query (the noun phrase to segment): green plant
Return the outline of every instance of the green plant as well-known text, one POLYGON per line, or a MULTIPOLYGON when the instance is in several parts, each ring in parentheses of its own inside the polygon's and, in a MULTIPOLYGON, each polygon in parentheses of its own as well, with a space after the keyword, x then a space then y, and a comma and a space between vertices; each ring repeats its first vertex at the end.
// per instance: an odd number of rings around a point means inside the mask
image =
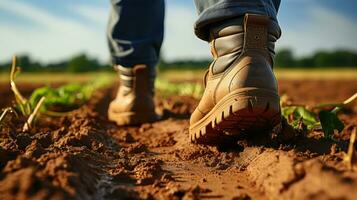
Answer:
POLYGON ((1 114, 0 117, 0 127, 5 126, 3 125, 7 125, 8 122, 12 120, 9 119, 9 116, 13 116, 17 118, 18 118, 18 115, 16 111, 11 107, 8 107, 3 109, 1 114))
POLYGON ((41 97, 46 97, 46 101, 45 101, 43 106, 40 111, 40 112, 48 115, 55 116, 66 114, 71 111, 80 107, 89 100, 93 93, 93 92, 102 87, 108 85, 109 81, 100 78, 95 81, 83 84, 72 83, 64 85, 58 88, 53 88, 48 86, 40 88, 34 90, 29 99, 30 104, 33 105, 37 104, 37 103, 41 97))
POLYGON ((349 170, 357 170, 357 155, 355 145, 356 138, 357 132, 357 128, 355 127, 354 127, 351 134, 350 139, 350 141, 347 153, 344 153, 344 156, 343 161, 346 163, 349 170))
POLYGON ((10 81, 11 89, 15 95, 16 105, 17 110, 19 110, 24 116, 28 116, 30 115, 32 111, 31 106, 27 100, 27 99, 23 97, 23 96, 18 89, 16 84, 15 81, 16 76, 20 73, 21 69, 20 67, 16 66, 16 56, 13 56, 12 65, 10 73, 10 81))
POLYGON ((191 96, 195 98, 200 98, 203 93, 204 89, 202 85, 198 83, 174 83, 161 79, 157 79, 155 84, 157 89, 160 90, 160 93, 165 96, 174 95, 184 95, 191 96))
POLYGON ((23 132, 29 131, 35 118, 41 107, 46 98, 45 97, 41 97, 41 98, 37 104, 36 105, 32 113, 31 113, 23 127, 23 132))
POLYGON ((16 118, 23 117, 27 118, 27 120, 23 127, 23 131, 27 131, 30 129, 33 122, 38 114, 44 114, 50 116, 61 116, 65 115, 81 106, 89 100, 95 90, 109 84, 109 80, 103 78, 99 78, 94 81, 83 84, 78 84, 72 83, 64 85, 58 88, 45 87, 39 88, 34 90, 28 99, 23 96, 15 83, 15 79, 21 70, 20 67, 16 67, 16 58, 14 55, 10 75, 10 81, 11 89, 14 94, 16 103, 12 106, 4 109, 0 116, 0 125, 5 123, 2 123, 11 112, 16 118))
POLYGON ((342 121, 338 117, 338 112, 340 111, 357 98, 357 93, 342 103, 326 104, 320 104, 310 109, 303 105, 287 105, 287 100, 286 96, 282 95, 281 102, 282 114, 292 126, 296 129, 302 129, 306 128, 309 132, 316 129, 321 129, 324 133, 324 137, 328 139, 333 139, 333 135, 335 132, 339 133, 344 129, 344 125, 342 121))

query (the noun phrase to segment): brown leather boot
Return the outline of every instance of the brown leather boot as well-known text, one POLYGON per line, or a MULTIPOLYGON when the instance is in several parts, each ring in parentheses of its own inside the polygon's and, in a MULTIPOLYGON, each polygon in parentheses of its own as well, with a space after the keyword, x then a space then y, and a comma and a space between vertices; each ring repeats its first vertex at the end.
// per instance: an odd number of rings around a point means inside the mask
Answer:
POLYGON ((214 143, 225 136, 258 131, 269 130, 279 123, 281 119, 279 99, 276 79, 272 70, 274 51, 274 43, 280 36, 280 29, 278 25, 267 17, 262 15, 246 14, 244 19, 232 19, 216 26, 210 30, 210 38, 211 50, 214 60, 210 66, 205 76, 205 90, 201 100, 198 106, 191 116, 189 132, 191 141, 201 143, 214 143))
POLYGON ((126 125, 136 125, 157 120, 157 116, 155 112, 155 107, 153 98, 154 96, 154 89, 155 71, 151 69, 144 65, 138 65, 131 68, 126 68, 121 66, 117 66, 120 76, 120 86, 118 90, 116 98, 110 103, 108 111, 108 116, 109 120, 116 122, 119 126, 126 125))

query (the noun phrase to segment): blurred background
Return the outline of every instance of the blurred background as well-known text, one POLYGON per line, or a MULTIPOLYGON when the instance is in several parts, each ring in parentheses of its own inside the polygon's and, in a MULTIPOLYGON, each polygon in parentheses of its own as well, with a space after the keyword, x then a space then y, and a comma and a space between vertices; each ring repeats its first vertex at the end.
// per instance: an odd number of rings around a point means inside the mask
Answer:
MULTIPOLYGON (((11 58, 15 53, 18 57, 19 64, 25 72, 69 72, 112 71, 109 62, 109 54, 105 35, 110 3, 109 0, 63 0, 59 1, 37 0, 0 0, 0 71, 9 71, 11 58)), ((357 66, 357 22, 356 1, 326 0, 282 0, 278 17, 283 33, 277 44, 276 68, 278 75, 290 78, 305 76, 304 70, 312 70, 311 76, 346 78, 355 79, 357 66), (294 73, 289 73, 291 68, 294 73)), ((197 17, 193 0, 166 0, 166 6, 165 37, 159 69, 163 71, 170 69, 183 70, 204 70, 210 61, 210 57, 208 44, 196 38, 193 33, 193 25, 197 17)), ((8 74, 0 76, 2 81, 8 74)))

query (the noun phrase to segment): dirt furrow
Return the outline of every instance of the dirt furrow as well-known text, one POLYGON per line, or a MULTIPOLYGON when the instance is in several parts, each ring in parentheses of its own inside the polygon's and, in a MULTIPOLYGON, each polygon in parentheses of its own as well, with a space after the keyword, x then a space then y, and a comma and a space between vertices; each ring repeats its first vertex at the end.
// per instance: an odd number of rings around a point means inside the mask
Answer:
MULTIPOLYGON (((115 90, 111 88, 97 93, 88 104, 67 117, 54 120, 42 119, 32 131, 24 134, 14 130, 2 129, 0 133, 0 199, 170 199, 356 199, 357 173, 348 171, 342 160, 342 150, 346 150, 347 140, 338 142, 322 140, 319 132, 308 135, 296 135, 288 139, 270 135, 248 136, 217 146, 208 146, 191 144, 188 139, 188 118, 198 101, 190 97, 179 97, 173 96, 167 99, 157 99, 159 111, 163 114, 162 120, 151 124, 144 124, 138 127, 118 127, 106 120, 107 106, 115 90)), ((353 106, 347 114, 342 115, 349 128, 354 124, 356 106, 353 106)), ((22 121, 17 126, 21 129, 22 121)), ((348 140, 348 135, 342 136, 348 140)))
MULTIPOLYGON (((228 199, 241 198, 264 199, 268 198, 273 199, 353 199, 357 194, 353 189, 357 185, 355 174, 343 170, 337 165, 342 163, 340 159, 329 152, 312 152, 317 147, 311 148, 306 153, 282 143, 273 148, 263 144, 253 144, 249 141, 241 141, 236 146, 222 147, 213 147, 190 144, 187 138, 187 131, 188 121, 170 119, 137 128, 119 130, 116 135, 123 134, 134 142, 138 142, 144 145, 148 156, 163 161, 162 170, 165 171, 162 177, 158 177, 160 184, 154 184, 157 192, 169 184, 187 190, 198 187, 206 193, 198 193, 196 197, 218 199, 228 199), (329 166, 332 162, 337 167, 329 166), (162 178, 167 179, 162 183, 162 178), (337 183, 338 187, 334 187, 337 183)), ((326 146, 319 149, 328 149, 326 146)), ((307 142, 305 149, 309 148, 307 142)), ((158 194, 153 192, 153 196, 158 194)))
MULTIPOLYGON (((288 152, 284 151, 269 149, 265 149, 264 151, 256 155, 246 168, 246 172, 249 176, 249 180, 266 193, 265 194, 273 199, 354 199, 357 195, 357 191, 352 188, 357 188, 356 174, 339 171, 332 167, 327 166, 320 158, 314 158, 310 159, 297 154, 293 151, 288 152)), ((246 154, 251 157, 251 153, 245 151, 241 154, 246 154)))

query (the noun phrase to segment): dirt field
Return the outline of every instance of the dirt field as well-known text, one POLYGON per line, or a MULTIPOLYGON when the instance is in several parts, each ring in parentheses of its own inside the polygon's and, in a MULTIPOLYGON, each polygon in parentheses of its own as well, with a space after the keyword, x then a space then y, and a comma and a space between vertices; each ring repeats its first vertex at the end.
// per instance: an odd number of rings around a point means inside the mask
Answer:
MULTIPOLYGON (((217 147, 191 144, 188 138, 188 118, 199 101, 190 97, 173 96, 167 99, 157 98, 158 111, 162 113, 162 120, 152 124, 144 124, 139 127, 129 127, 119 128, 106 120, 106 111, 108 103, 115 93, 115 86, 96 93, 90 102, 69 116, 54 120, 42 120, 30 133, 18 133, 12 130, 1 130, 0 135, 0 199, 174 199, 233 199, 237 200, 262 199, 357 199, 357 172, 350 172, 342 161, 343 151, 347 150, 349 136, 353 126, 357 126, 357 104, 352 105, 347 112, 340 115, 347 126, 337 142, 322 139, 320 131, 306 135, 295 135, 288 138, 268 135, 249 135, 217 147)), ((357 91, 357 80, 334 81, 330 80, 288 81, 283 79, 280 83, 280 94, 286 93, 295 103, 311 105, 318 103, 339 102, 346 99, 357 91)), ((1 84, 0 89, 0 108, 11 103, 12 95, 8 86, 1 84)), ((28 94, 36 85, 19 86, 28 94)))

